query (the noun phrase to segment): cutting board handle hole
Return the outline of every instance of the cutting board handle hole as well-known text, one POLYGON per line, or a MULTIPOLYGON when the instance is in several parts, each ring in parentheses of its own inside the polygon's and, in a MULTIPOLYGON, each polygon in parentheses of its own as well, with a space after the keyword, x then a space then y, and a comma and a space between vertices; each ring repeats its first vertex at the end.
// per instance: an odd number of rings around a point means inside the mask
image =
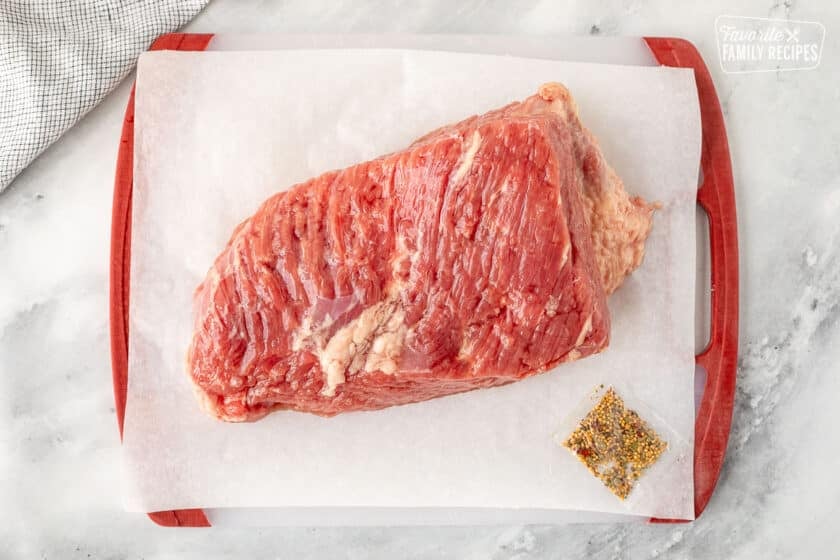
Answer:
POLYGON ((698 205, 696 211, 696 269, 695 300, 695 354, 700 354, 707 348, 710 342, 711 318, 711 258, 709 232, 710 228, 708 216, 703 208, 698 205))

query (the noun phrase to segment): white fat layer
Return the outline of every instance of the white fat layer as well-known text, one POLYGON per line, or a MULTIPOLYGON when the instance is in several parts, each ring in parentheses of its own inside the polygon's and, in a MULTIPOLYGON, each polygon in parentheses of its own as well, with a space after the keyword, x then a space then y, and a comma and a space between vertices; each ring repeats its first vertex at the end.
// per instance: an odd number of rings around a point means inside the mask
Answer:
POLYGON ((292 343, 291 347, 293 351, 297 352, 304 348, 305 342, 311 338, 313 334, 311 319, 307 314, 303 319, 299 328, 294 333, 292 337, 292 343))
POLYGON ((384 327, 384 332, 376 336, 371 343, 364 367, 365 371, 381 371, 387 374, 394 374, 397 370, 397 361, 401 353, 407 330, 404 320, 404 311, 399 307, 391 316, 384 327))
POLYGON ((315 351, 325 375, 325 385, 322 391, 323 396, 334 396, 338 386, 346 381, 346 375, 361 371, 381 371, 387 374, 393 374, 397 369, 397 361, 402 350, 407 330, 404 321, 404 313, 394 300, 378 303, 366 309, 355 319, 337 331, 322 348, 315 351))
POLYGON ((411 254, 407 248, 404 237, 397 234, 395 244, 396 248, 395 255, 392 260, 391 266, 392 268, 392 275, 395 277, 399 277, 402 268, 406 262, 415 263, 416 259, 416 254, 411 254))
POLYGON ((580 332, 575 344, 576 347, 581 345, 584 341, 591 331, 592 327, 592 314, 590 314, 584 324, 580 332))
POLYGON ((465 176, 473 164, 474 158, 482 142, 482 138, 476 129, 470 139, 470 142, 465 152, 461 163, 453 177, 453 182, 457 182, 465 176))
POLYGON ((571 246, 571 241, 565 245, 561 259, 559 269, 562 270, 567 263, 569 258, 571 246))
POLYGON ((559 306, 560 298, 557 296, 553 295, 549 297, 549 298, 546 304, 545 312, 548 317, 555 317, 556 313, 559 306))
POLYGON ((578 350, 574 349, 567 354, 565 359, 562 361, 567 362, 569 362, 578 360, 581 356, 581 354, 578 350))

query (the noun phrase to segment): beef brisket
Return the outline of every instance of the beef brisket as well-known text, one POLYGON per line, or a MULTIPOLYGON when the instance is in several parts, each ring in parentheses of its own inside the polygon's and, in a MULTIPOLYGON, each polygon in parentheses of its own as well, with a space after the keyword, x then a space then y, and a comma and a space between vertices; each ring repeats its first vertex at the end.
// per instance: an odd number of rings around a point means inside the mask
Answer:
POLYGON ((610 325, 606 297, 640 263, 654 208, 640 199, 628 197, 620 180, 606 163, 594 138, 580 123, 573 100, 560 84, 546 84, 531 98, 429 133, 405 150, 318 177, 268 198, 254 215, 238 226, 195 294, 195 333, 188 354, 188 372, 208 412, 225 421, 252 421, 276 410, 290 409, 329 416, 348 411, 371 410, 509 383, 603 350, 608 344, 610 325))

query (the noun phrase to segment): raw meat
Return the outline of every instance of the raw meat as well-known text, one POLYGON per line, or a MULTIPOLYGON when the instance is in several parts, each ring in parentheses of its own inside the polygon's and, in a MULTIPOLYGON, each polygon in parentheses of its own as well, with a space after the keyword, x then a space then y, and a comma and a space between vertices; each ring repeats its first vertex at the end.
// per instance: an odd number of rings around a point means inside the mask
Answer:
POLYGON ((529 99, 431 132, 403 151, 317 177, 267 199, 254 215, 238 226, 195 294, 195 332, 188 354, 188 370, 202 403, 211 414, 225 421, 254 421, 273 411, 287 409, 329 416, 348 411, 371 410, 419 401, 483 387, 503 385, 603 350, 608 344, 610 326, 606 298, 641 261, 654 207, 626 194, 620 180, 606 164, 595 140, 579 121, 574 101, 560 84, 546 84, 529 99))

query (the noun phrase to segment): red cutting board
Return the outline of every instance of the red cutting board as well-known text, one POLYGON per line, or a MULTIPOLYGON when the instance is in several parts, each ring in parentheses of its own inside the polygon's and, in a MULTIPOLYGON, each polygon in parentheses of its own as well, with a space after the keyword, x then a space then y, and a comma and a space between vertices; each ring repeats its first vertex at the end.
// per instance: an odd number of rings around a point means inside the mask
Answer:
MULTIPOLYGON (((723 461, 730 429, 734 396, 738 345, 738 257, 736 212, 730 156, 722 112, 710 74, 698 50, 685 39, 644 37, 640 42, 661 65, 694 69, 702 118, 701 180, 697 200, 708 216, 711 260, 711 324, 709 345, 696 358, 697 364, 706 371, 706 378, 695 426, 694 480, 695 494, 695 516, 699 516, 706 506, 715 488, 723 461)), ((122 435, 127 390, 128 330, 131 236, 131 206, 133 182, 134 94, 133 89, 126 110, 118 155, 113 205, 110 280, 110 309, 112 370, 116 410, 120 433, 122 435)), ((159 37, 150 50, 174 50, 199 51, 209 49, 214 38, 212 34, 170 34, 159 37)), ((163 526, 210 526, 207 517, 201 508, 148 513, 150 519, 163 526)), ((476 37, 463 42, 469 50, 474 50, 498 40, 476 37)), ((358 46, 367 46, 376 37, 360 36, 349 41, 358 46)), ((239 43, 248 43, 251 48, 266 48, 265 41, 240 38, 239 43)), ((290 42, 304 48, 311 45, 311 38, 296 37, 290 42)), ((415 42, 434 44, 433 36, 415 37, 415 42)), ((595 60, 592 53, 581 55, 576 51, 575 59, 595 60)), ((676 522, 673 520, 651 519, 652 522, 676 522)), ((621 58, 621 53, 614 52, 609 56, 621 58)), ((520 38, 523 43, 527 49, 528 38, 520 38)), ((331 42, 341 42, 340 38, 332 37, 331 42)))

